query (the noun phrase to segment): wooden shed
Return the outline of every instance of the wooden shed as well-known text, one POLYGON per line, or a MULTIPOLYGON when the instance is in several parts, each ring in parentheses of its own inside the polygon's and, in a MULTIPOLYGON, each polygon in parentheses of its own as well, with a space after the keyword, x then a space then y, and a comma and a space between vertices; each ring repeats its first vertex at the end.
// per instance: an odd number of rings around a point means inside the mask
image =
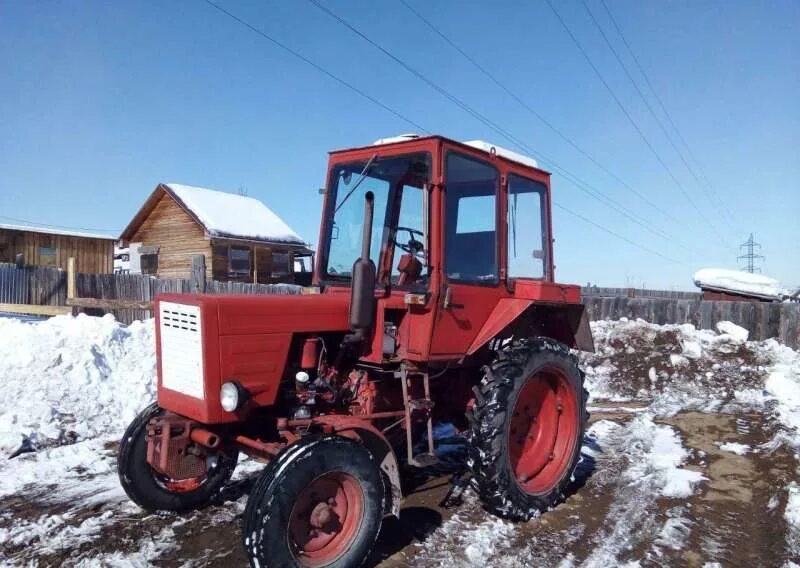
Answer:
POLYGON ((87 273, 112 273, 113 267, 114 244, 117 238, 113 236, 31 226, 8 224, 0 224, 0 262, 14 263, 17 255, 21 254, 24 264, 29 265, 57 267, 66 270, 69 257, 75 257, 76 271, 87 273))
POLYGON ((305 284, 305 270, 300 276, 295 269, 301 259, 310 276, 312 252, 298 235, 281 219, 260 201, 251 197, 202 188, 170 183, 158 185, 121 234, 120 239, 130 249, 131 271, 171 278, 186 278, 190 277, 193 255, 204 255, 206 259, 206 277, 213 280, 264 283, 284 282, 305 284))

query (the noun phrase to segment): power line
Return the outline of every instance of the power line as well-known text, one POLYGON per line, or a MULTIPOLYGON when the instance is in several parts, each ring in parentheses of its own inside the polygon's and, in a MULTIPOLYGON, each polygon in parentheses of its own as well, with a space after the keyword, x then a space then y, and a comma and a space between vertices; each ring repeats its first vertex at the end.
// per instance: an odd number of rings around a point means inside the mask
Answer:
MULTIPOLYGON (((719 206, 714 201, 714 197, 710 192, 702 183, 700 179, 691 166, 654 110, 630 72, 628 68, 611 42, 597 19, 589 7, 586 0, 581 1, 587 13, 612 53, 648 110, 654 119, 671 146, 678 155, 684 165, 696 182, 706 195, 712 207, 719 210, 719 206)), ((729 225, 731 229, 735 232, 736 230, 723 215, 721 215, 729 225)))
MULTIPOLYGON (((367 99, 424 132, 430 133, 427 129, 406 118, 398 112, 372 97, 364 93, 359 89, 340 79, 320 66, 274 39, 261 30, 217 5, 209 0, 204 1, 210 5, 252 31, 328 76, 334 79, 341 84, 353 90, 367 99)), ((643 245, 625 237, 555 202, 555 206, 595 227, 600 229, 625 242, 648 253, 653 254, 671 262, 679 262, 643 245)), ((483 122, 500 133, 505 132, 484 117, 483 122)), ((501 134, 516 144, 512 134, 501 134)), ((480 114, 468 107, 467 112, 481 116, 480 114)))
POLYGON ((521 97, 504 84, 493 74, 471 56, 405 0, 399 0, 405 7, 429 28, 454 49, 497 86, 537 119, 600 169, 657 211, 677 223, 683 222, 675 217, 630 185, 601 163, 594 157, 532 107, 521 97))
POLYGON ((605 0, 600 0, 608 16, 639 71, 643 77, 649 89, 686 150, 690 158, 694 163, 707 185, 717 197, 723 205, 723 210, 731 221, 735 224, 738 224, 727 205, 708 178, 701 164, 686 141, 653 85, 635 53, 627 40, 605 0))
POLYGON ((644 246, 629 239, 612 230, 605 227, 593 221, 588 218, 573 211, 557 203, 553 203, 553 205, 597 228, 622 240, 630 244, 657 256, 667 261, 688 266, 685 262, 671 258, 660 253, 659 252, 644 246))
POLYGON ((551 0, 545 0, 548 5, 574 43, 591 67, 612 98, 634 128, 639 136, 681 192, 686 200, 700 217, 712 230, 721 241, 724 240, 697 205, 649 140, 618 97, 588 54, 570 28, 553 5, 551 0))
POLYGON ((375 104, 414 127, 422 131, 430 134, 430 132, 409 118, 397 111, 391 108, 372 96, 311 60, 257 28, 210 0, 203 0, 208 4, 252 31, 271 42, 276 46, 312 67, 349 89, 375 104))
POLYGON ((539 156, 552 165, 563 176, 581 190, 619 212, 648 231, 674 243, 676 239, 654 228, 648 222, 602 193, 561 166, 553 159, 533 149, 524 142, 509 132, 417 70, 369 37, 317 0, 308 0, 316 7, 334 19, 391 59, 469 114, 502 136, 527 153, 539 156))

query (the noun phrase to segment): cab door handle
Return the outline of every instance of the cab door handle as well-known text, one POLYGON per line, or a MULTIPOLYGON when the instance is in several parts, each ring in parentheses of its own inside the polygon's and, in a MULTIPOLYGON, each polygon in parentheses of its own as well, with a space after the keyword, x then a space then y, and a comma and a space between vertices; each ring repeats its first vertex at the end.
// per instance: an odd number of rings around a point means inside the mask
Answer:
POLYGON ((442 308, 447 309, 460 309, 466 307, 462 304, 452 303, 452 288, 448 287, 445 292, 442 308))

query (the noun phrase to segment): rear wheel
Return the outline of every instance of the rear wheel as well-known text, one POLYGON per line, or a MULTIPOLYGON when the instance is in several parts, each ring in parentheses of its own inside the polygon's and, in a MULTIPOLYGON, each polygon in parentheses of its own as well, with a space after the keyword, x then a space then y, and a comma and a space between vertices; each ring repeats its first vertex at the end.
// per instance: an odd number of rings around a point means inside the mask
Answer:
POLYGON ((252 566, 289 566, 346 568, 360 566, 366 560, 377 537, 383 516, 384 500, 384 486, 379 468, 369 451, 354 441, 338 436, 327 436, 305 439, 289 447, 270 464, 256 484, 249 498, 243 521, 243 540, 252 566))
POLYGON ((527 520, 539 511, 544 511, 561 500, 580 455, 581 444, 586 424, 586 391, 582 388, 583 376, 566 345, 547 338, 514 340, 500 350, 476 390, 476 401, 469 414, 471 424, 468 464, 473 472, 473 482, 487 509, 501 516, 516 520, 527 520))
POLYGON ((209 464, 203 476, 186 479, 174 480, 160 474, 151 468, 147 461, 147 443, 146 436, 147 426, 150 420, 165 412, 154 402, 142 411, 130 425, 121 440, 118 458, 118 474, 123 488, 131 500, 144 509, 153 510, 185 511, 202 507, 218 494, 230 478, 237 464, 238 454, 237 450, 220 450, 214 455, 209 455, 207 459, 209 464))

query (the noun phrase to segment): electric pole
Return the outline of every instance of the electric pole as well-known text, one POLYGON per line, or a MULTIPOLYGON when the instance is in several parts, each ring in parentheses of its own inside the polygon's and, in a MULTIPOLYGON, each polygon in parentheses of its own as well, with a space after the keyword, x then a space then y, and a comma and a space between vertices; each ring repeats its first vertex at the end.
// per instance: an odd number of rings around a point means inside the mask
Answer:
POLYGON ((744 260, 745 262, 744 270, 750 273, 761 272, 760 267, 755 266, 755 260, 763 260, 765 257, 759 253, 761 249, 761 244, 754 241, 752 232, 747 240, 738 247, 741 254, 744 249, 744 252, 737 257, 737 260, 744 260))

